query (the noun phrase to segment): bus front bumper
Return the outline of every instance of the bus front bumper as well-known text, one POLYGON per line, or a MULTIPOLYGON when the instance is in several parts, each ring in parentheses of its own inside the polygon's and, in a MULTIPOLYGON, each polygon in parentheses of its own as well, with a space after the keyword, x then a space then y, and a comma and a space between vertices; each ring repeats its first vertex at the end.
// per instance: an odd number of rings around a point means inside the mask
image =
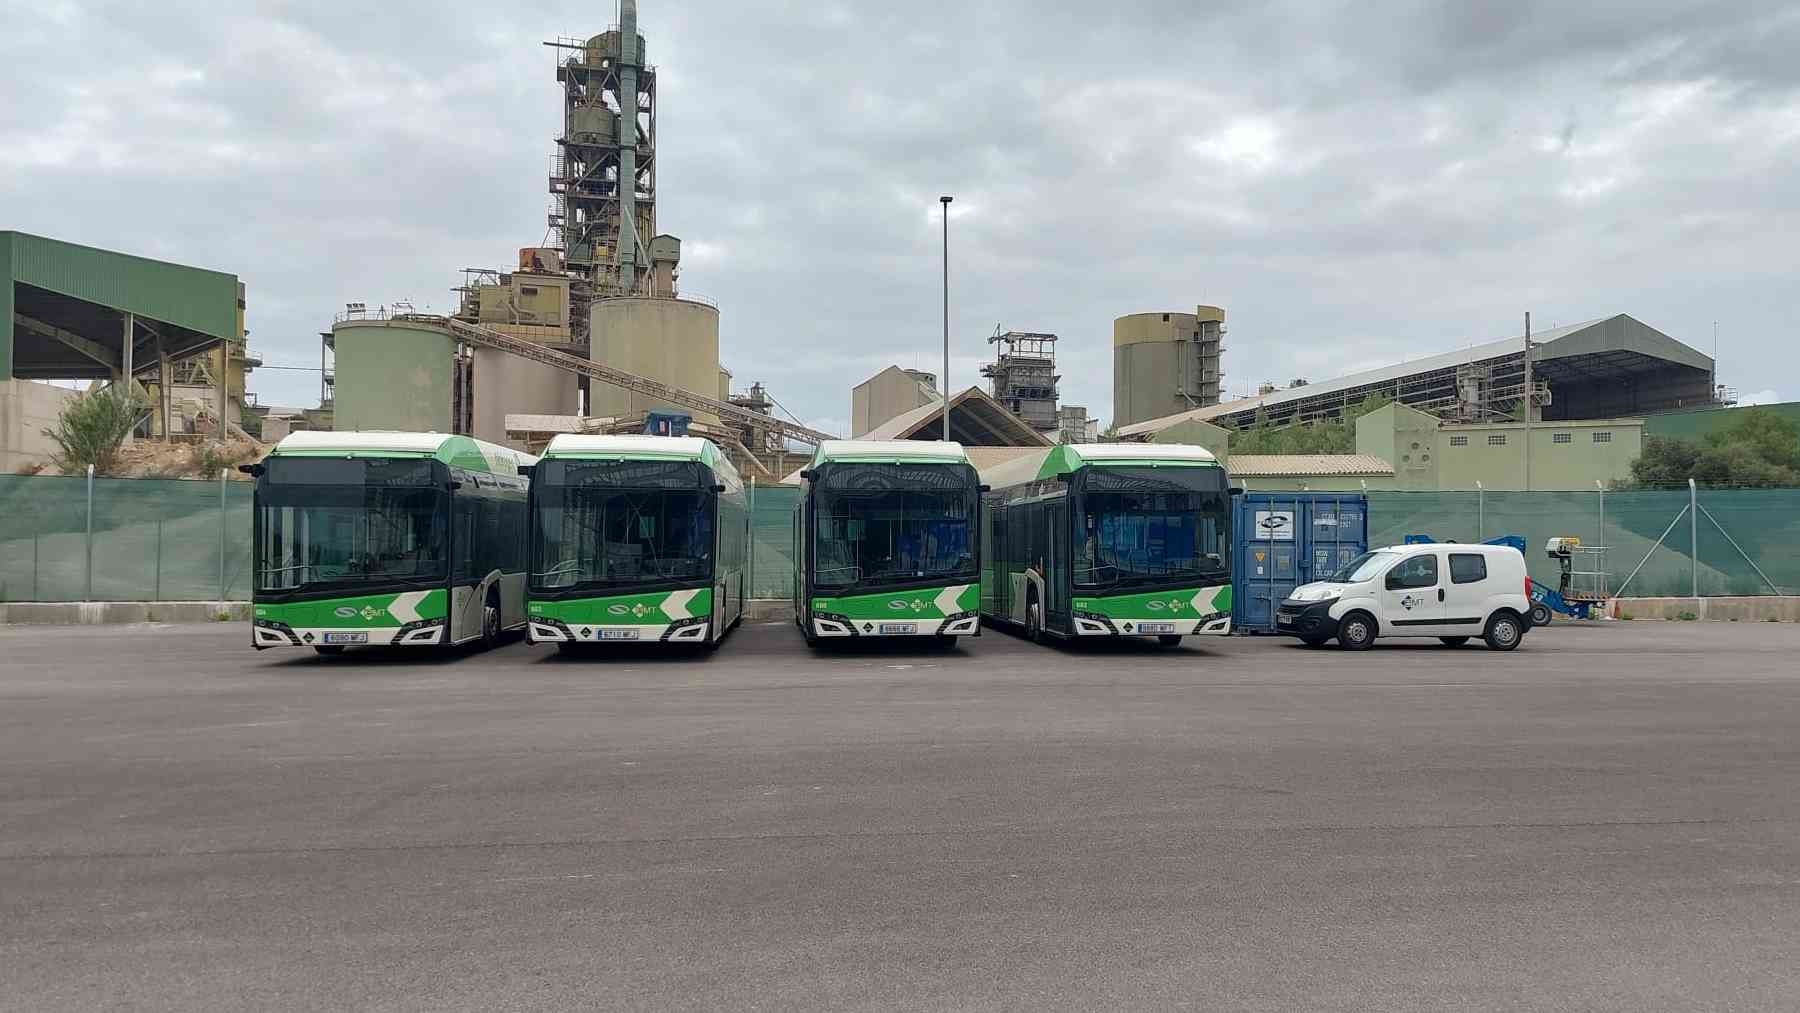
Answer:
POLYGON ((926 619, 896 619, 892 620, 856 619, 835 613, 815 612, 812 620, 814 635, 823 638, 937 636, 978 636, 980 628, 979 611, 968 611, 942 618, 926 619))
POLYGON ((591 624, 571 623, 548 617, 532 616, 527 623, 527 639, 529 643, 570 643, 585 644, 616 643, 620 644, 650 642, 697 643, 706 641, 710 633, 710 616, 696 616, 665 624, 630 625, 626 624, 591 624))
POLYGON ((255 619, 252 628, 252 644, 258 650, 282 647, 371 646, 424 646, 444 643, 445 625, 444 619, 427 619, 393 627, 369 628, 328 628, 294 627, 278 620, 255 619))

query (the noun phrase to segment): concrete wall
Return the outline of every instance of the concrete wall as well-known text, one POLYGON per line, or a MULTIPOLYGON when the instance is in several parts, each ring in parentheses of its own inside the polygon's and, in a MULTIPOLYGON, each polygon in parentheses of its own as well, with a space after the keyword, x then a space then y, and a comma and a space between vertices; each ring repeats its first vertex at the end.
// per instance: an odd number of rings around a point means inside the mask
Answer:
POLYGON ((1800 596, 1745 596, 1741 597, 1667 597, 1615 599, 1608 603, 1607 614, 1613 618, 1628 618, 1636 620, 1680 620, 1686 615, 1698 620, 1749 622, 1800 622, 1800 596))
POLYGON ((890 366, 852 389, 851 438, 858 438, 894 418, 927 403, 929 399, 922 387, 920 377, 896 366, 890 366))
POLYGON ((0 382, 0 474, 11 474, 26 466, 38 463, 48 464, 56 445, 41 431, 54 426, 63 406, 79 392, 40 382, 14 379, 0 382))
POLYGON ((1392 479, 1384 478, 1379 486, 1371 479, 1370 488, 1433 490, 1440 488, 1439 420, 1434 416, 1402 404, 1393 403, 1359 417, 1355 422, 1356 452, 1381 458, 1396 469, 1392 479))
POLYGON ((1199 420, 1185 420, 1157 433, 1151 438, 1153 443, 1195 445, 1205 448, 1229 468, 1230 446, 1230 430, 1199 420))
MULTIPOLYGON (((1595 481, 1610 482, 1630 478, 1630 465, 1642 451, 1642 420, 1600 420, 1538 423, 1531 428, 1530 488, 1536 490, 1592 490, 1595 481), (1595 434, 1611 435, 1607 442, 1595 442, 1595 434), (1567 437, 1567 442, 1558 442, 1559 434, 1567 437)), ((1438 489, 1474 489, 1478 480, 1489 490, 1525 490, 1526 472, 1524 449, 1525 427, 1518 423, 1449 426, 1438 432, 1438 489)))
MULTIPOLYGON (((684 299, 631 298, 601 299, 592 305, 589 353, 594 360, 704 396, 715 396, 719 383, 719 311, 714 307, 684 299)), ((598 381, 590 383, 590 416, 631 416, 656 408, 690 410, 632 393, 598 381)), ((717 423, 715 416, 694 412, 697 421, 717 423)))
POLYGON ((579 393, 577 379, 573 374, 489 348, 476 347, 472 354, 472 434, 476 438, 522 450, 527 449, 524 442, 507 437, 505 418, 506 414, 576 415, 579 411, 579 393))
POLYGON ((335 373, 334 426, 340 430, 391 430, 451 433, 455 341, 448 332, 426 324, 383 321, 347 321, 333 327, 336 354, 335 373))

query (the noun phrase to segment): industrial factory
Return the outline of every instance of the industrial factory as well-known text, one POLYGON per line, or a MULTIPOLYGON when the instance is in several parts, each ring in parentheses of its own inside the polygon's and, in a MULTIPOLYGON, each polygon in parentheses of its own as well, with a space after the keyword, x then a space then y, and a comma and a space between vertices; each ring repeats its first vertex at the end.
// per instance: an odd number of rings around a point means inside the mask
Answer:
POLYGON ((352 302, 321 337, 326 399, 338 429, 395 429, 463 433, 533 451, 559 432, 689 432, 714 438, 748 474, 774 477, 787 465, 791 444, 814 444, 827 435, 775 416, 780 404, 760 382, 739 394, 730 389, 731 373, 720 364, 720 309, 680 291, 681 239, 657 231, 657 72, 648 61, 634 0, 623 0, 618 27, 590 38, 550 40, 562 117, 549 176, 548 246, 521 248, 511 269, 463 268, 457 311, 448 317, 423 314, 404 304, 376 308, 352 302))
MULTIPOLYGON (((658 230, 658 79, 633 0, 621 0, 618 26, 588 38, 553 38, 546 94, 561 114, 546 181, 551 206, 541 244, 517 247, 496 265, 462 267, 453 311, 426 314, 405 303, 348 303, 319 337, 320 409, 260 419, 270 440, 293 428, 457 432, 535 452, 558 433, 687 432, 712 438, 745 474, 769 482, 791 475, 828 434, 802 425, 761 381, 736 390, 722 362, 720 307, 681 291, 682 239, 658 230)), ((1358 431, 1355 460, 1238 458, 1233 472, 1271 484, 1350 480, 1409 488, 1447 487, 1510 469, 1508 448, 1544 445, 1545 463, 1525 466, 1524 484, 1619 477, 1638 453, 1645 416, 1717 406, 1730 400, 1715 385, 1712 359, 1624 314, 1312 383, 1297 379, 1224 400, 1225 308, 1201 303, 1188 310, 1127 313, 1113 321, 1111 440, 1201 443, 1227 458, 1233 433, 1344 420, 1358 431), (1348 416, 1372 395, 1395 403, 1378 415, 1348 416)), ((0 233, 0 378, 131 379, 153 407, 141 436, 241 435, 249 414, 266 414, 244 390, 244 374, 259 365, 244 341, 244 287, 234 276, 100 251, 21 234, 0 233)), ((938 375, 891 364, 852 388, 848 436, 875 439, 956 439, 976 456, 1102 439, 1102 419, 1062 399, 1058 344, 1098 345, 1104 335, 1063 335, 995 326, 979 385, 956 389, 938 375)), ((15 466, 44 457, 34 438, 73 391, 12 381, 0 393, 0 447, 15 466)), ((537 234, 539 222, 519 222, 521 235, 537 234)))

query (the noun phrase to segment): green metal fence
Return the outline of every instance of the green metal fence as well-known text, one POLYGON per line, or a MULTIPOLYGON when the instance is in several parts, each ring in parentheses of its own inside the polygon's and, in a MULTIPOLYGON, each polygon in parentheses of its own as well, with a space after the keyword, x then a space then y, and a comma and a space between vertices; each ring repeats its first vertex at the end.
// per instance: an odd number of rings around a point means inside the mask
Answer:
MULTIPOLYGON (((1688 492, 1369 492, 1370 545, 1399 543, 1409 534, 1426 534, 1441 540, 1480 540, 1510 533, 1526 538, 1528 568, 1533 577, 1555 587, 1558 565, 1543 553, 1548 538, 1575 535, 1587 545, 1606 545, 1611 588, 1631 596, 1800 594, 1800 490, 1700 490, 1691 505, 1688 492)), ((248 598, 251 536, 251 486, 237 481, 92 479, 81 478, 0 476, 0 601, 155 600, 243 600, 248 598)), ((792 596, 792 510, 800 491, 789 486, 754 489, 752 595, 781 600, 792 596)))
POLYGON ((1596 492, 1369 492, 1369 545, 1398 544, 1409 534, 1427 534, 1439 540, 1477 541, 1513 533, 1525 537, 1528 570, 1533 578, 1555 588, 1559 565, 1545 554, 1545 544, 1551 537, 1575 536, 1588 546, 1605 546, 1611 591, 1633 597, 1800 594, 1800 490, 1698 490, 1691 499, 1688 491, 1596 492))
POLYGON ((161 600, 243 600, 248 598, 251 538, 251 486, 244 482, 0 476, 0 601, 161 600))
POLYGON ((787 486, 765 487, 755 487, 752 515, 752 536, 754 552, 753 570, 751 575, 752 597, 760 599, 791 599, 793 586, 792 513, 800 493, 799 489, 787 486))

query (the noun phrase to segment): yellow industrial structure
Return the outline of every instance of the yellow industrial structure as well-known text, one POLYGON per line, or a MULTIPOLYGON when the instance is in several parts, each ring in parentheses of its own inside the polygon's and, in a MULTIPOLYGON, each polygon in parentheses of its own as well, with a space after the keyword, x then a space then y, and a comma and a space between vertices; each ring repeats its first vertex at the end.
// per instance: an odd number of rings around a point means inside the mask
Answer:
POLYGON ((1114 323, 1114 386, 1113 425, 1122 426, 1216 404, 1220 398, 1225 311, 1218 306, 1199 305, 1193 313, 1169 312, 1139 313, 1118 317, 1114 323))

